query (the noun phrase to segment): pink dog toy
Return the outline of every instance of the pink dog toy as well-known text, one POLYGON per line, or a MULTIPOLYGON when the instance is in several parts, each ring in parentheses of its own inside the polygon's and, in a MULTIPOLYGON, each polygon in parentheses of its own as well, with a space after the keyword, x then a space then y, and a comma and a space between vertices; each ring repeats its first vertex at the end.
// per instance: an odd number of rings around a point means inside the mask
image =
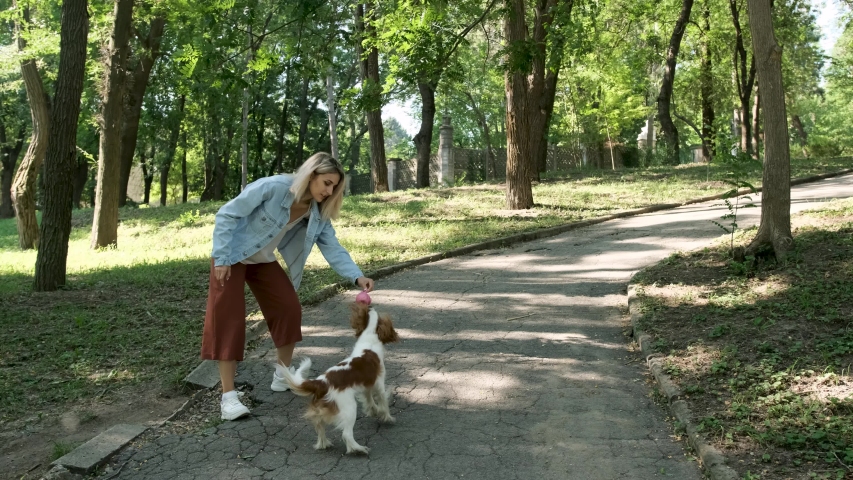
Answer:
POLYGON ((367 292, 365 291, 361 291, 356 297, 356 302, 358 302, 362 303, 366 305, 370 305, 371 303, 371 299, 367 292))

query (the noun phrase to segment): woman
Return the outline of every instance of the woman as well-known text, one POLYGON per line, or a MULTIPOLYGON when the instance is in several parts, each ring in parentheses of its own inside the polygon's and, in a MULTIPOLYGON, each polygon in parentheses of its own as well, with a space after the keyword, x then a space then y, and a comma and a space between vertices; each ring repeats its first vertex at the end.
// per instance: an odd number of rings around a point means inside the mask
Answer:
MULTIPOLYGON (((343 201, 344 173, 341 164, 329 154, 320 152, 313 155, 292 175, 279 175, 263 178, 248 185, 238 196, 221 207, 215 219, 209 289, 202 345, 202 359, 218 360, 222 387, 221 416, 222 420, 233 420, 249 414, 248 408, 242 404, 234 385, 237 361, 243 361, 245 337, 245 311, 244 282, 248 284, 260 307, 277 350, 278 361, 290 368, 295 344, 301 340, 301 306, 296 293, 308 255, 316 244, 331 267, 340 275, 351 280, 365 291, 372 291, 375 282, 365 276, 338 241, 330 221, 338 216, 343 201), (280 252, 289 270, 290 278, 276 260, 275 249, 280 252)), ((273 372, 272 391, 287 391, 285 381, 273 372)))

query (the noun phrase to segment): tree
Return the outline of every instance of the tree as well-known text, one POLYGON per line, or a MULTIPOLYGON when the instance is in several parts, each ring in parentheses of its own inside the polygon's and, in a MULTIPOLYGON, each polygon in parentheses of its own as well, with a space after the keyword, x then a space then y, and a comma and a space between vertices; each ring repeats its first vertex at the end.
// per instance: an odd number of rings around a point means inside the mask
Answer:
POLYGON ((77 166, 76 137, 85 70, 89 19, 87 11, 88 0, 64 0, 62 4, 60 51, 59 67, 53 104, 54 108, 45 163, 45 192, 43 216, 40 231, 40 241, 35 268, 34 290, 39 291, 52 291, 65 284, 68 244, 71 228, 71 221, 74 173, 77 166))
MULTIPOLYGON (((37 249, 39 229, 35 213, 36 180, 48 146, 50 127, 50 106, 35 59, 31 57, 21 61, 21 72, 25 85, 32 118, 32 132, 29 147, 19 167, 12 186, 11 197, 15 212, 20 249, 37 249)), ((30 24, 30 6, 25 6, 16 25, 19 51, 23 52, 27 45, 23 32, 30 24)))
POLYGON ((671 110, 672 95, 677 63, 677 58, 686 26, 690 19, 693 0, 682 0, 682 7, 671 36, 667 51, 663 76, 661 87, 657 102, 658 106, 658 119, 660 123, 668 158, 671 163, 678 164, 680 160, 680 149, 677 129, 672 119, 671 110))
POLYGON ((747 69, 747 51, 745 47, 744 35, 740 21, 740 7, 737 0, 729 0, 730 9, 735 32, 735 48, 733 58, 735 73, 735 80, 739 102, 740 151, 752 155, 752 144, 751 137, 752 123, 750 119, 750 98, 754 89, 755 77, 757 73, 754 52, 747 69))
POLYGON ((13 218, 15 213, 12 203, 11 193, 13 177, 20 153, 23 147, 24 138, 26 131, 26 126, 22 121, 18 125, 10 124, 10 127, 14 128, 12 138, 9 138, 5 121, 0 121, 0 168, 2 171, 0 174, 0 196, 3 198, 0 201, 0 218, 13 218))
POLYGON ((781 262, 794 247, 790 221, 790 158, 786 111, 782 75, 782 49, 775 37, 772 17, 771 0, 748 0, 750 30, 753 41, 753 55, 758 73, 759 88, 762 93, 762 105, 765 121, 765 157, 762 187, 761 218, 760 225, 755 237, 747 248, 747 252, 754 252, 767 244, 772 248, 777 260, 781 262))
POLYGON ((103 87, 101 115, 101 134, 99 151, 95 206, 91 239, 91 249, 100 248, 117 245, 120 169, 120 140, 124 93, 126 85, 126 63, 133 8, 133 0, 115 0, 113 31, 104 60, 105 76, 103 87))
POLYGON ((537 167, 535 161, 543 135, 544 119, 548 110, 553 109, 554 96, 547 89, 552 74, 555 83, 557 71, 549 68, 547 37, 553 26, 555 18, 565 20, 571 10, 572 0, 539 0, 534 4, 535 18, 530 34, 526 20, 527 9, 524 0, 507 0, 504 21, 504 33, 506 44, 506 62, 505 85, 506 99, 507 175, 507 209, 527 209, 533 207, 533 200, 531 180, 537 167))
POLYGON ((384 135, 381 116, 381 85, 379 75, 379 56, 376 44, 376 31, 375 20, 377 15, 375 4, 371 2, 356 5, 356 26, 357 38, 356 43, 361 65, 362 88, 365 96, 366 110, 366 116, 370 141, 371 163, 371 175, 375 192, 383 192, 388 191, 387 168, 384 144, 384 135))
POLYGON ((140 114, 145 93, 148 86, 152 68, 160 53, 163 34, 166 23, 165 13, 157 12, 146 24, 134 29, 138 37, 139 46, 134 53, 136 64, 128 79, 126 102, 123 109, 121 130, 120 165, 120 179, 118 197, 119 207, 126 205, 128 183, 133 161, 138 135, 140 114), (147 28, 147 34, 144 38, 140 31, 147 28))

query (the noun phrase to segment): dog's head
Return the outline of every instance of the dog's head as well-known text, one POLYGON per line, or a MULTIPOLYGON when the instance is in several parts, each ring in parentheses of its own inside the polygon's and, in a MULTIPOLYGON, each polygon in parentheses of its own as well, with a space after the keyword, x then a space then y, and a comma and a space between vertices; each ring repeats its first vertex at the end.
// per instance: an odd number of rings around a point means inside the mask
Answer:
MULTIPOLYGON (((360 336, 369 325, 371 307, 359 302, 353 302, 350 307, 352 311, 351 318, 351 326, 355 331, 356 337, 360 336)), ((391 317, 387 314, 382 314, 378 316, 378 321, 376 329, 376 333, 380 341, 385 344, 399 341, 398 333, 395 331, 391 317)))

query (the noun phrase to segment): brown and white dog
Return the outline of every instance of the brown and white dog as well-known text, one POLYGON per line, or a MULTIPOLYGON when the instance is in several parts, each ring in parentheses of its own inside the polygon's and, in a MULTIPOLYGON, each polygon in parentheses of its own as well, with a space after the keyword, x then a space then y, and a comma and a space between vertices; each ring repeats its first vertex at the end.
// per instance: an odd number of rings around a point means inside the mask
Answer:
POLYGON ((311 380, 304 378, 312 364, 310 358, 303 359, 295 373, 281 365, 276 366, 278 375, 286 380, 293 392, 298 395, 312 397, 305 417, 313 423, 318 436, 314 449, 324 449, 332 445, 326 436, 326 425, 332 424, 341 431, 348 453, 368 453, 370 449, 357 443, 353 436, 353 429, 357 414, 358 399, 362 401, 365 414, 376 417, 383 422, 395 422, 390 413, 385 385, 384 344, 398 341, 398 336, 388 315, 379 315, 373 308, 361 303, 352 303, 351 324, 356 333, 357 339, 351 355, 315 379, 311 380))

